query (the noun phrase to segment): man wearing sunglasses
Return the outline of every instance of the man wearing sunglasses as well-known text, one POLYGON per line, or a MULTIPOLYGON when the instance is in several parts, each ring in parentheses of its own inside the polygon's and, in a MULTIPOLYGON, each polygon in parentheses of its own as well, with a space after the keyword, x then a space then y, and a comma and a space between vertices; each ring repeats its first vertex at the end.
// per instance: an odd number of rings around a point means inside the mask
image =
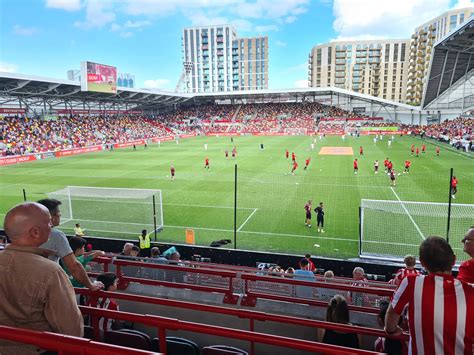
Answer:
POLYGON ((470 283, 474 283, 474 226, 471 226, 468 230, 464 237, 461 241, 463 244, 463 251, 469 255, 472 258, 463 262, 462 262, 459 268, 459 272, 457 278, 462 281, 470 283))

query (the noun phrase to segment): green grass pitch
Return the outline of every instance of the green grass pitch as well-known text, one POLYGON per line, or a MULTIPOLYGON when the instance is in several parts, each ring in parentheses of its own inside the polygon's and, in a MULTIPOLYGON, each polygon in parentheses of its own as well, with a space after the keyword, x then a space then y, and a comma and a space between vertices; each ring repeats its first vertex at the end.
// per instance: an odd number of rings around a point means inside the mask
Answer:
MULTIPOLYGON (((142 145, 135 150, 129 148, 40 161, 0 168, 0 213, 4 214, 12 206, 22 201, 22 189, 26 189, 28 201, 46 197, 47 193, 69 186, 83 186, 158 189, 162 189, 163 199, 164 229, 158 235, 158 241, 184 243, 186 228, 194 229, 197 245, 209 245, 213 240, 234 238, 234 164, 238 164, 237 235, 237 248, 272 252, 320 255, 345 258, 356 257, 359 252, 359 208, 361 199, 448 202, 449 168, 453 167, 459 181, 455 203, 474 204, 474 165, 472 159, 442 146, 440 157, 436 157, 434 144, 427 142, 427 152, 419 157, 410 157, 410 147, 412 143, 421 148, 421 141, 416 138, 396 136, 390 148, 387 143, 389 136, 374 144, 373 137, 346 137, 345 141, 336 136, 318 138, 312 151, 313 137, 298 136, 278 137, 235 137, 233 144, 228 136, 181 139, 177 145, 174 141, 151 145, 146 151, 142 145), (321 200, 325 206, 325 233, 318 233, 316 227, 305 227, 304 203, 312 198, 314 208, 321 200), (392 160, 397 173, 403 173, 403 162, 408 158, 413 162, 410 174, 397 175, 397 186, 391 189, 389 179, 383 172, 383 161, 387 156, 392 160), (355 155, 318 155, 321 147, 352 147, 355 155), (296 154, 299 166, 295 176, 290 175, 291 163, 284 158, 285 149, 296 154), (231 151, 235 144, 238 154, 236 159, 225 158, 224 151, 231 151), (359 174, 354 176, 352 162, 356 156, 359 160, 359 174), (170 163, 176 167, 176 181, 170 181, 170 163), (378 175, 374 175, 373 164, 375 159, 379 159, 380 171, 378 175), (204 157, 210 158, 210 170, 204 169, 204 157), (303 170, 306 157, 312 157, 308 170, 303 170), (364 156, 359 156, 359 145, 364 147, 364 156), (204 144, 208 144, 208 151, 204 151, 204 144), (265 150, 259 149, 262 142, 265 150)), ((424 236, 435 234, 446 235, 446 216, 428 217, 408 212, 391 216, 375 214, 371 237, 375 242, 370 245, 374 252, 403 255, 408 252, 417 253, 417 247, 424 236)), ((120 220, 129 221, 136 211, 129 205, 120 205, 113 208, 97 204, 77 220, 92 235, 136 239, 142 228, 140 223, 122 229, 113 224, 97 226, 96 220, 107 220, 107 214, 113 213, 120 220)), ((460 241, 465 230, 474 223, 474 214, 452 222, 450 240, 459 260, 465 259, 460 241)), ((73 220, 61 226, 66 232, 72 232, 73 220)))

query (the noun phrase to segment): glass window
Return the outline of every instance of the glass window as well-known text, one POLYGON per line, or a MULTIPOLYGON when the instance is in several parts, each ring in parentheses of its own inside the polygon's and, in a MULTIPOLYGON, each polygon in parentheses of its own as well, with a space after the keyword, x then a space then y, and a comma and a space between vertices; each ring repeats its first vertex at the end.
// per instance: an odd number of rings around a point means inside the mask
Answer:
POLYGON ((452 15, 450 16, 450 20, 449 29, 450 31, 456 27, 457 23, 457 15, 452 15))

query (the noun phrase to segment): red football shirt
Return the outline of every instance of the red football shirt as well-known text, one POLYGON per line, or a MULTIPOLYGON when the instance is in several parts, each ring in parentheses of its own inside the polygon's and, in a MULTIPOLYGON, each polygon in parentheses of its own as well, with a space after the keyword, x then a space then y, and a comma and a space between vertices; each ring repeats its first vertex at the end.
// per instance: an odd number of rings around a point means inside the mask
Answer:
POLYGON ((310 161, 310 159, 306 159, 305 161, 306 165, 309 165, 310 161))
POLYGON ((296 169, 298 166, 297 162, 295 161, 293 165, 293 169, 296 169))
POLYGON ((453 188, 457 187, 457 183, 458 183, 457 179, 453 178, 451 184, 453 188))
POLYGON ((410 336, 409 354, 471 354, 474 340, 474 285, 455 280, 451 275, 437 274, 408 276, 403 279, 392 300, 392 306, 397 314, 401 314, 408 304, 410 336))
POLYGON ((461 263, 458 274, 457 278, 462 281, 474 284, 474 259, 470 259, 461 263))
POLYGON ((353 163, 354 168, 358 168, 358 163, 359 162, 355 161, 353 163))

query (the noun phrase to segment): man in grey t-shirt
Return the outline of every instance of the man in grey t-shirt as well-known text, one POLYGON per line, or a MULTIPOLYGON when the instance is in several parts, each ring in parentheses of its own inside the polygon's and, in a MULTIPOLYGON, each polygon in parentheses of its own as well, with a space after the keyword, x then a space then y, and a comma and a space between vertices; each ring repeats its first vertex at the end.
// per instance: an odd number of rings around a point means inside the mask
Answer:
POLYGON ((60 258, 61 259, 70 254, 73 253, 68 240, 65 234, 61 231, 57 229, 52 228, 49 238, 47 242, 41 245, 41 248, 52 250, 56 252, 56 254, 49 256, 49 259, 53 261, 58 263, 60 258))
MULTIPOLYGON (((51 261, 59 262, 60 258, 64 266, 66 266, 72 276, 86 287, 92 291, 98 290, 103 288, 103 284, 100 282, 96 282, 92 283, 87 274, 83 266, 76 258, 70 246, 66 236, 62 231, 52 228, 48 241, 40 246, 40 248, 49 249, 54 251, 56 255, 50 256, 51 261)), ((47 207, 51 215, 51 222, 54 227, 59 226, 61 214, 59 207, 62 202, 55 199, 44 199, 37 202, 47 207)))

